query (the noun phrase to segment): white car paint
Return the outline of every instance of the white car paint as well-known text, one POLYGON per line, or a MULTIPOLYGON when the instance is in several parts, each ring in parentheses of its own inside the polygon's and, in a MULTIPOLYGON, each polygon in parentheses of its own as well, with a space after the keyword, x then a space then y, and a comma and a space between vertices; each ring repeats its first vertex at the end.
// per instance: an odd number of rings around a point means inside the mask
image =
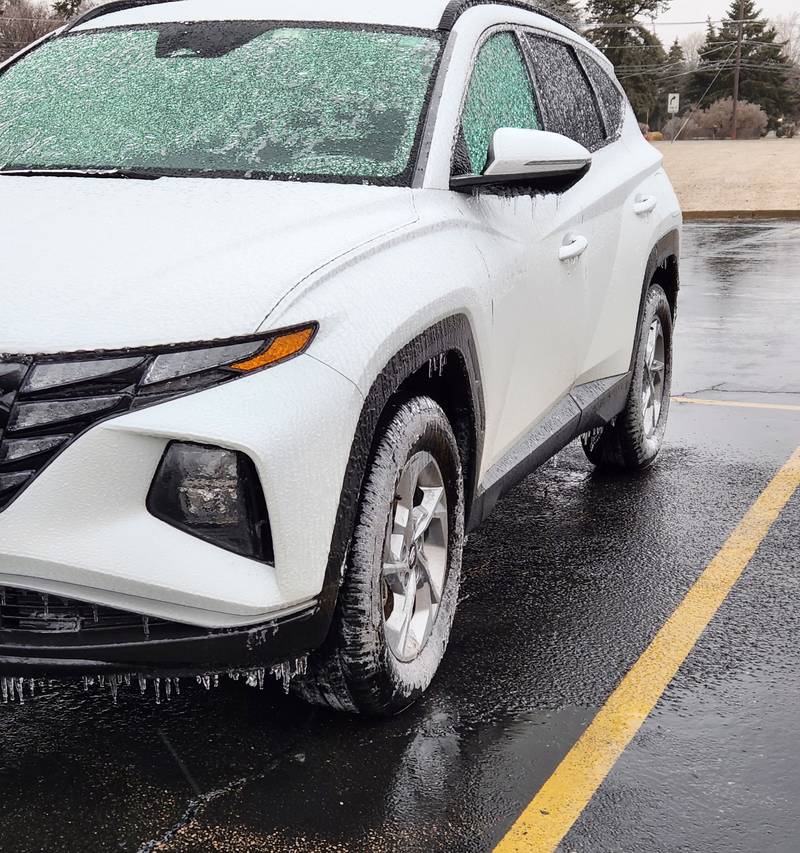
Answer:
POLYGON ((416 221, 411 192, 401 188, 247 181, 232 179, 164 178, 152 182, 4 176, 0 214, 0 246, 5 281, 24 282, 24 286, 4 289, 2 313, 13 321, 0 324, 0 352, 30 353, 104 349, 209 340, 252 333, 286 293, 335 259, 416 221), (18 251, 33 234, 45 235, 45 252, 18 251))
MULTIPOLYGON (((528 27, 567 38, 609 65, 596 50, 568 29, 523 9, 485 5, 464 12, 451 36, 435 111, 429 118, 430 148, 424 172, 414 188, 180 178, 151 182, 1 177, 0 250, 5 258, 0 353, 47 353, 212 340, 318 320, 321 329, 307 355, 252 377, 102 423, 67 448, 0 517, 0 585, 26 587, 206 627, 251 625, 298 608, 320 593, 344 475, 363 400, 394 353, 438 321, 462 313, 473 331, 483 382, 487 423, 481 477, 539 423, 574 385, 627 372, 647 257, 660 236, 680 226, 680 209, 654 149, 643 140, 629 108, 621 138, 595 153, 589 175, 562 195, 504 197, 450 192, 451 156, 464 93, 477 47, 497 27, 528 27), (171 437, 244 450, 255 461, 265 489, 276 548, 275 566, 266 567, 184 534, 149 515, 143 503, 161 454, 171 437), (32 235, 44 236, 46 252, 18 251, 32 235), (559 259, 565 244, 586 248, 569 261, 559 259), (639 214, 633 207, 652 197, 658 201, 652 212, 639 214)), ((371 0, 340 0, 323 4, 309 0, 182 0, 109 14, 83 26, 90 28, 156 21, 254 18, 336 21, 436 28, 445 2, 376 3, 371 0)))

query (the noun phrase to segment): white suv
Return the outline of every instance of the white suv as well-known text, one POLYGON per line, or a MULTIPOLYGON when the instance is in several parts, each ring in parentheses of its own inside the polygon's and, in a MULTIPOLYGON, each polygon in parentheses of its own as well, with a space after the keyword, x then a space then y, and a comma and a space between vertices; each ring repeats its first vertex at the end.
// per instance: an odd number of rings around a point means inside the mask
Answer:
POLYGON ((0 669, 4 688, 22 695, 24 679, 78 673, 106 678, 114 690, 134 672, 145 680, 228 672, 257 684, 271 668, 310 700, 366 714, 391 714, 409 705, 429 685, 446 649, 458 598, 463 538, 489 513, 504 492, 579 435, 593 464, 636 470, 651 464, 661 447, 668 413, 681 214, 658 153, 645 141, 607 60, 573 30, 522 2, 327 0, 123 0, 96 8, 0 67, 0 251, 3 261, 0 340, 0 669))

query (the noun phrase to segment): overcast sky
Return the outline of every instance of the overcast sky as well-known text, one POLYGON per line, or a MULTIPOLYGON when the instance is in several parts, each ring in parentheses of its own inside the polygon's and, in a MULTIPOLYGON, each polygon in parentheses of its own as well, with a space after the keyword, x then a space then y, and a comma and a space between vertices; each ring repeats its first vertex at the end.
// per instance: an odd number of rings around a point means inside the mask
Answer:
MULTIPOLYGON (((656 31, 666 46, 673 41, 676 36, 680 39, 693 32, 705 29, 705 18, 710 15, 713 20, 719 20, 724 16, 730 5, 730 0, 672 0, 669 11, 661 15, 656 22, 656 31), (676 22, 698 22, 686 24, 676 22)), ((774 17, 800 11, 800 2, 795 0, 756 0, 766 17, 774 17)))

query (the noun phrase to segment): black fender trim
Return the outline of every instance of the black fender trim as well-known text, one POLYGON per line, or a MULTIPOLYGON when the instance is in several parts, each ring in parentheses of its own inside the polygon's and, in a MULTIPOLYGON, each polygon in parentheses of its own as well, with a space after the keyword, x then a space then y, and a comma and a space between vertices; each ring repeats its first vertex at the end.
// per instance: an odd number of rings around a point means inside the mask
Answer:
POLYGON ((355 523, 364 480, 382 422, 392 412, 388 405, 406 381, 444 354, 457 356, 466 373, 471 391, 469 404, 474 430, 474 458, 466 491, 467 501, 475 494, 485 434, 485 408, 480 368, 473 333, 468 319, 463 315, 454 315, 432 326, 409 343, 393 357, 376 378, 365 400, 357 426, 343 483, 338 511, 330 548, 320 606, 329 627, 332 621, 350 541, 355 523))
MULTIPOLYGON (((637 323, 630 363, 630 371, 633 372, 641 334, 641 326, 649 289, 659 267, 666 267, 668 262, 672 258, 678 261, 680 252, 680 232, 677 228, 670 231, 660 238, 651 251, 647 263, 643 280, 642 290, 637 318, 637 323)), ((677 284, 679 290, 679 282, 677 284)))

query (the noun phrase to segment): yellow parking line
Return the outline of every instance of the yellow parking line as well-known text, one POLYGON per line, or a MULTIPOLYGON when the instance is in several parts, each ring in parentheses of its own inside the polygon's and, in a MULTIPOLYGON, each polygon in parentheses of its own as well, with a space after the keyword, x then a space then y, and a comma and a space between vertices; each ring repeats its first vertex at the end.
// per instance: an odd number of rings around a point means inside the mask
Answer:
POLYGON ((609 698, 589 726, 496 848, 501 853, 551 853, 556 849, 650 713, 707 626, 740 577, 778 516, 800 484, 800 451, 799 447, 754 503, 718 553, 708 565, 683 600, 609 698))
POLYGON ((800 412, 800 405, 760 403, 753 402, 733 401, 703 399, 682 397, 672 397, 672 402, 711 406, 717 406, 747 408, 772 410, 791 411, 800 412))

